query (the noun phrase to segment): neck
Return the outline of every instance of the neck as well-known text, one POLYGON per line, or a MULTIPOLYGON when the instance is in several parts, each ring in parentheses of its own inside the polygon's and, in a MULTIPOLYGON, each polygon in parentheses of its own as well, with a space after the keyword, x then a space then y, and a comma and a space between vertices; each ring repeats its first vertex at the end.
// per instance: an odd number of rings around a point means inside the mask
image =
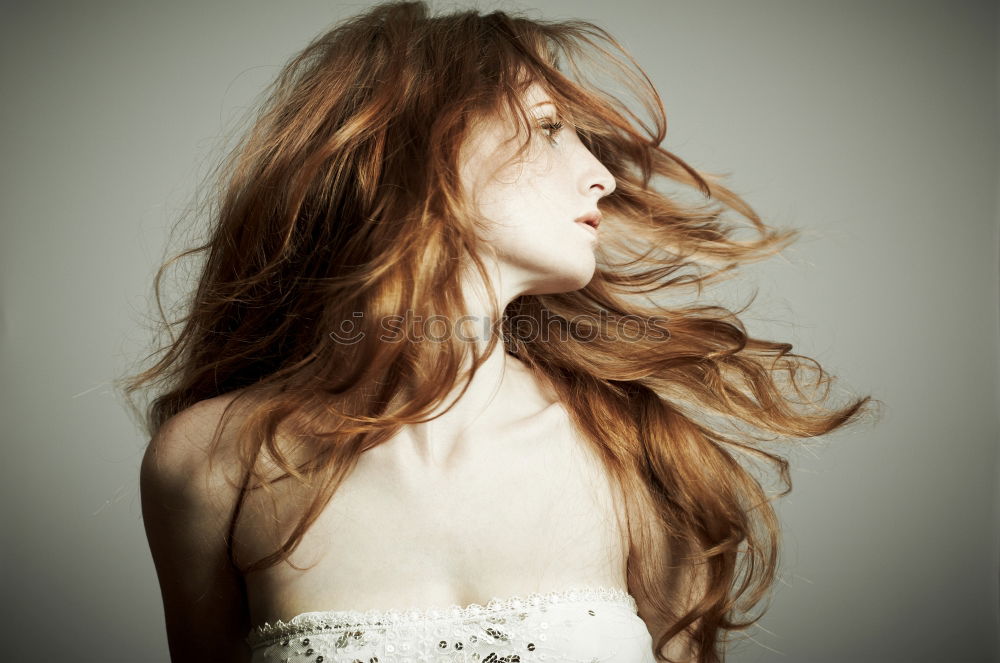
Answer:
MULTIPOLYGON (((529 375, 522 361, 506 353, 503 341, 499 340, 474 373, 465 392, 459 397, 472 364, 471 356, 467 356, 454 385, 440 405, 435 408, 432 414, 437 416, 424 424, 411 428, 410 432, 416 454, 425 464, 443 466, 453 454, 460 451, 465 439, 476 439, 497 429, 525 408, 531 406, 532 400, 538 394, 524 381, 529 375)), ((491 333, 499 327, 483 287, 476 287, 477 279, 467 278, 463 283, 466 313, 470 322, 461 329, 464 338, 475 344, 480 353, 485 351, 491 333)), ((501 287, 497 287, 499 312, 500 316, 517 293, 506 293, 501 287)), ((494 273, 494 286, 501 286, 499 273, 494 273)), ((460 330, 453 322, 453 331, 460 330)))

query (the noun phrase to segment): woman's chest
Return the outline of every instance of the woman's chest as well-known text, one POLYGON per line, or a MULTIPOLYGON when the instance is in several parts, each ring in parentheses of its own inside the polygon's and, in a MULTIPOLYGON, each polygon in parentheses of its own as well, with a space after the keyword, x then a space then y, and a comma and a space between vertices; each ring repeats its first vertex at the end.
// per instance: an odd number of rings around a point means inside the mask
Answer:
MULTIPOLYGON (((613 485, 598 458, 567 422, 555 417, 500 440, 483 440, 480 453, 472 453, 446 474, 426 473, 399 463, 389 439, 386 448, 367 451, 304 536, 289 561, 304 571, 285 563, 246 576, 252 618, 256 624, 314 610, 393 608, 485 603, 488 599, 582 585, 625 587, 627 539, 613 485)), ((262 555, 275 550, 295 519, 291 510, 243 531, 257 531, 254 554, 262 555)))

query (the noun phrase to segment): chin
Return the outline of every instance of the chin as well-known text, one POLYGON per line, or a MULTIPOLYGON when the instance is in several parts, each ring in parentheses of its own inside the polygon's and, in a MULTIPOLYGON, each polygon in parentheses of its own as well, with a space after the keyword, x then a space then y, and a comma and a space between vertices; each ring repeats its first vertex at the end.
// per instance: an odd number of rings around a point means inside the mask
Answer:
POLYGON ((569 291, 582 289, 592 281, 596 271, 596 262, 592 252, 588 251, 576 260, 571 269, 567 269, 562 275, 561 281, 563 285, 563 291, 569 291))
POLYGON ((585 287, 592 281, 595 274, 596 269, 591 269, 584 273, 580 273, 576 281, 576 286, 569 289, 570 290, 577 290, 581 289, 585 287))

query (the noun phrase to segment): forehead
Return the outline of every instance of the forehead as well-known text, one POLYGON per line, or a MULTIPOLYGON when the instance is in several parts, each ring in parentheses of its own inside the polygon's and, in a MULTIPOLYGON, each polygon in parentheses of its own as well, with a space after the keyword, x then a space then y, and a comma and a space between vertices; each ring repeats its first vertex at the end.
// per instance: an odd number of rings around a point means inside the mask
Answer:
POLYGON ((522 98, 525 104, 529 108, 537 104, 545 102, 551 103, 551 98, 549 93, 542 85, 537 82, 532 82, 523 94, 522 98))

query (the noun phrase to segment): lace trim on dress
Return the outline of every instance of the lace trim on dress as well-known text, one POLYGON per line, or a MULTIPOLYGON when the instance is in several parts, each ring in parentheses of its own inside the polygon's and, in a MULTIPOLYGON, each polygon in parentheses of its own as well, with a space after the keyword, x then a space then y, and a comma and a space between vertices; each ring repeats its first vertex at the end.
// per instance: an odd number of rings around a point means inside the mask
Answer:
POLYGON ((368 627, 444 619, 455 620, 474 619, 482 616, 539 607, 544 611, 546 606, 561 603, 598 601, 608 603, 616 603, 637 614, 636 600, 625 590, 608 587, 579 587, 571 589, 503 598, 491 598, 485 606, 475 603, 465 606, 454 605, 444 608, 422 608, 357 611, 353 610, 305 612, 292 617, 288 623, 279 619, 273 624, 266 622, 253 628, 245 641, 253 648, 281 639, 308 633, 316 633, 340 628, 364 626, 368 627))

